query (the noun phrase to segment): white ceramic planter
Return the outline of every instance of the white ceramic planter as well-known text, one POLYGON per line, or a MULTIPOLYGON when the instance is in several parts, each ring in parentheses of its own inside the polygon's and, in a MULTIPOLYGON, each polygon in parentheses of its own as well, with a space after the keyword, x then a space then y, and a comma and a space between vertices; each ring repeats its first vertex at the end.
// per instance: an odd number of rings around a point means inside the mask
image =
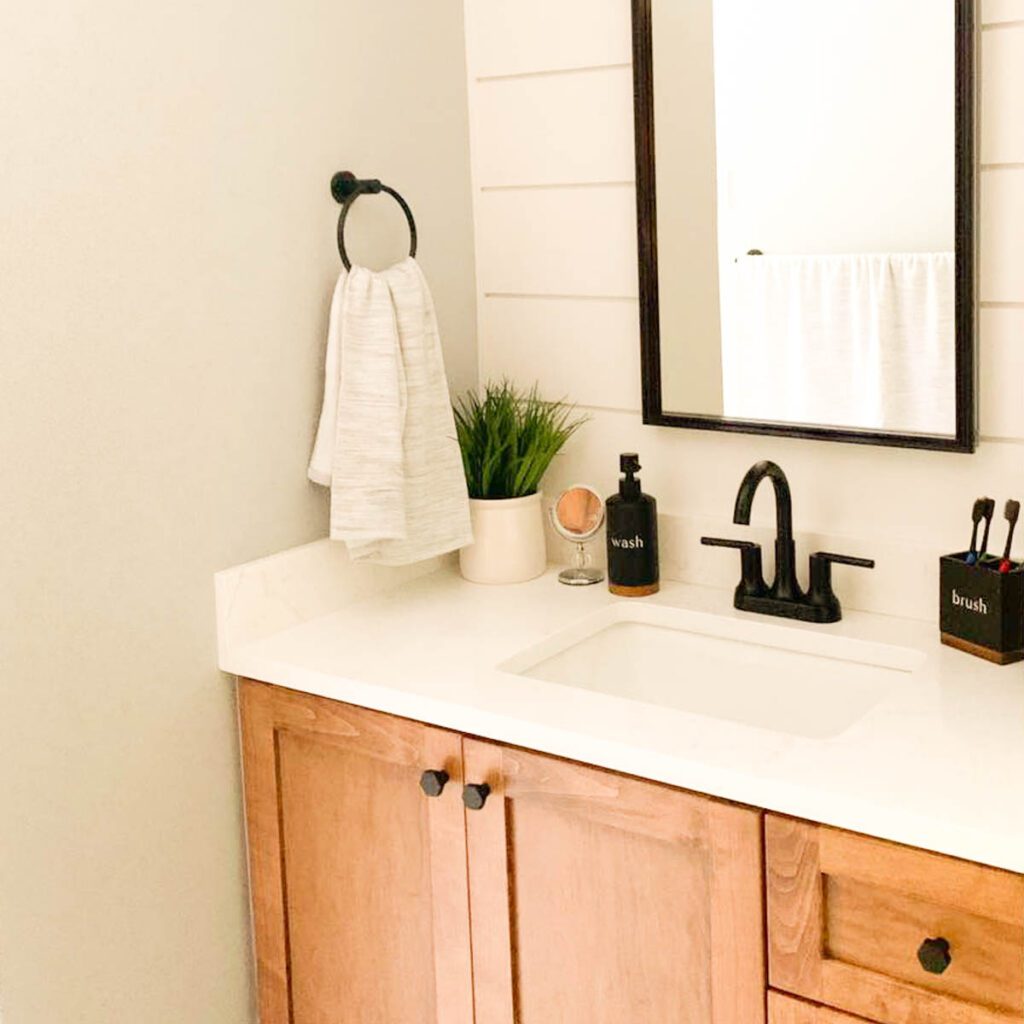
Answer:
POLYGON ((521 498, 492 500, 470 499, 470 506, 474 543, 460 550, 460 569, 464 578, 476 583, 501 584, 524 582, 540 575, 545 571, 547 561, 542 513, 542 495, 538 493, 521 498))

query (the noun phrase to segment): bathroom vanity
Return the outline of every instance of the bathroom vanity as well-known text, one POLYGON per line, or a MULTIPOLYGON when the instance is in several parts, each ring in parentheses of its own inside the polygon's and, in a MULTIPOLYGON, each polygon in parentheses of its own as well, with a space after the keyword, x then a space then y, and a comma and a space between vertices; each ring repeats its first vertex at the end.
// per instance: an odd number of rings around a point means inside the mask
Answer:
POLYGON ((772 621, 735 612, 728 592, 668 583, 660 596, 640 602, 613 598, 602 588, 560 588, 552 573, 519 587, 487 588, 466 583, 443 561, 399 571, 349 565, 337 547, 323 542, 221 573, 217 581, 221 666, 239 682, 252 898, 262 1022, 427 1021, 443 1024, 594 1021, 827 1024, 866 1019, 885 1024, 1009 1024, 1024 1021, 1024 835, 1015 780, 1023 770, 1024 687, 1018 675, 941 647, 932 626, 857 613, 830 627, 772 621))

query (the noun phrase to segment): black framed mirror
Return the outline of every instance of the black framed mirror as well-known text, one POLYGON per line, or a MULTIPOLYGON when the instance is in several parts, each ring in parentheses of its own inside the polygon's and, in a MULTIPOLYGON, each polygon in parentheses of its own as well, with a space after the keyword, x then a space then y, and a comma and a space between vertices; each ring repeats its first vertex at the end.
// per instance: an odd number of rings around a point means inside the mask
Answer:
POLYGON ((975 32, 973 0, 632 0, 643 412, 647 424, 971 453, 976 445, 975 242, 975 32))

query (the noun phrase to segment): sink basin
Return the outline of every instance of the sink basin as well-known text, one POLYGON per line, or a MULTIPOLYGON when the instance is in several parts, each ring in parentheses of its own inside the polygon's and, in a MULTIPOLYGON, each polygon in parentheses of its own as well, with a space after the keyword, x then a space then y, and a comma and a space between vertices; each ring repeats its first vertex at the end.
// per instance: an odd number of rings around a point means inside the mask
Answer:
POLYGON ((499 667, 504 671, 618 697, 804 737, 823 739, 838 735, 854 724, 924 662, 924 654, 913 649, 821 633, 821 627, 798 627, 762 619, 733 618, 651 605, 616 604, 519 653, 499 667))

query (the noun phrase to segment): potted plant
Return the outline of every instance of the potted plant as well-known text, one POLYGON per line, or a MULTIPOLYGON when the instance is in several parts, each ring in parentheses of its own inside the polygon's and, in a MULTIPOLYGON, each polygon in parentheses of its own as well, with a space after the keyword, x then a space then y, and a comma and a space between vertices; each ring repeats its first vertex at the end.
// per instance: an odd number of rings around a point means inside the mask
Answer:
POLYGON ((545 572, 546 560, 540 482, 554 457, 586 419, 574 415, 574 407, 563 402, 547 402, 540 397, 536 385, 526 393, 507 381, 487 384, 482 396, 470 391, 454 404, 455 422, 469 494, 474 543, 460 550, 460 568, 465 579, 482 583, 510 583, 527 581, 545 572))

